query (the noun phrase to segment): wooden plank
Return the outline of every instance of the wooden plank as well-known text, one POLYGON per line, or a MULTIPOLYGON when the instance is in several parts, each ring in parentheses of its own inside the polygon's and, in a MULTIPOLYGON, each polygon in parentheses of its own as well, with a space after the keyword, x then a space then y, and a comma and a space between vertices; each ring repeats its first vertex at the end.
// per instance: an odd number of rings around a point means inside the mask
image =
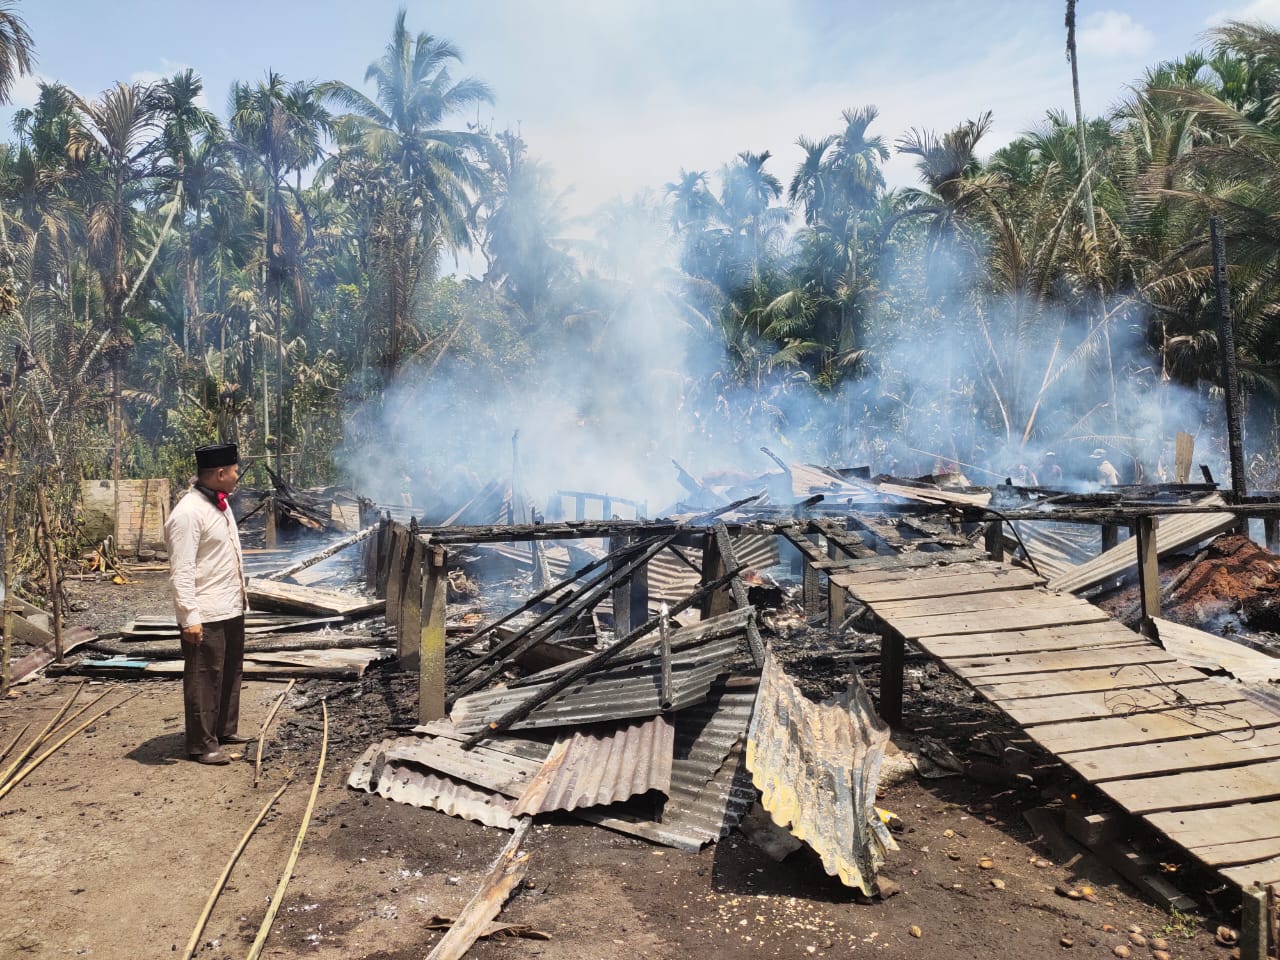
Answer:
MULTIPOLYGON (((1008 568, 997 572, 959 572, 951 575, 889 580, 876 583, 861 583, 846 587, 854 596, 865 603, 926 598, 965 594, 1024 589, 1042 584, 1044 580, 1020 568, 1008 568)), ((841 577, 836 574, 830 579, 839 586, 841 577)))
POLYGON ((927 598, 881 601, 870 604, 877 614, 887 620, 895 621, 920 617, 984 611, 1000 611, 1030 607, 1074 610, 1092 608, 1091 604, 1070 595, 1056 594, 1034 589, 1012 589, 1006 590, 937 596, 927 598))
MULTIPOLYGON (((1110 781, 1099 785, 1100 789, 1122 806, 1134 813, 1146 814, 1161 811, 1207 807, 1269 799, 1280 797, 1280 759, 1231 768, 1183 772, 1143 779, 1110 781)), ((1223 817, 1230 813, 1223 810, 1223 817)))
MULTIPOLYGON (((1250 864, 1280 856, 1280 838, 1264 839, 1231 843, 1212 844, 1188 851, 1193 855, 1207 865, 1220 868, 1250 864)), ((1219 815, 1225 820, 1229 820, 1232 812, 1218 809, 1219 815)))
POLYGON ((1163 647, 1180 660, 1191 665, 1213 670, 1224 670, 1243 681, 1264 683, 1280 679, 1280 660, 1261 651, 1252 649, 1238 642, 1177 623, 1157 618, 1155 622, 1163 647))
POLYGON ((1191 737, 1206 733, 1223 733, 1233 731, 1248 731, 1257 724, 1280 723, 1280 716, 1246 701, 1217 707, 1208 706, 1192 709, 1187 708, 1036 726, 1027 729, 1028 734, 1051 752, 1060 753, 1191 737))
POLYGON ((993 632, 980 634, 935 636, 921 639, 918 644, 929 653, 940 658, 967 658, 1093 648, 1109 646, 1131 645, 1137 641, 1138 635, 1118 624, 1104 622, 1036 630, 993 632))
MULTIPOLYGON (((941 562, 944 558, 951 557, 951 553, 918 553, 850 560, 843 569, 831 574, 838 584, 852 591, 863 585, 900 582, 918 582, 940 577, 964 576, 985 573, 995 575, 1016 569, 1005 564, 983 560, 971 560, 967 562, 941 562)), ((983 555, 975 551, 974 556, 983 555)))
MULTIPOLYGON (((1280 800, 1233 806, 1229 813, 1217 808, 1148 814, 1146 819, 1153 827, 1189 850, 1193 850, 1218 844, 1238 844, 1257 840, 1280 839, 1280 800)), ((1280 856, 1279 850, 1265 856, 1280 856)), ((1265 857, 1253 857, 1254 861, 1265 857)))
POLYGON ((1013 656, 949 660, 947 666, 966 680, 1000 677, 1016 678, 1020 674, 1028 674, 1105 667, 1120 667, 1175 662, 1154 644, 1138 643, 1133 645, 1013 656))
MULTIPOLYGON (((1049 586, 1053 589, 1079 591, 1136 568, 1138 559, 1136 538, 1130 538, 1088 562, 1073 568, 1063 575, 1050 581, 1049 586)), ((1158 554, 1162 556, 1209 538, 1233 526, 1237 521, 1234 515, 1226 513, 1211 513, 1201 514, 1187 513, 1162 517, 1157 540, 1158 554)), ((1211 505, 1220 505, 1224 502, 1219 494, 1214 494, 1201 502, 1211 505)))
POLYGON ((539 762, 525 759, 494 749, 479 746, 465 751, 459 742, 449 738, 422 737, 415 743, 407 743, 408 738, 402 738, 385 752, 386 761, 397 763, 413 763, 511 797, 519 797, 543 765, 539 762))
POLYGON ((1102 667, 1021 675, 1014 678, 997 677, 989 681, 976 683, 974 688, 994 702, 1010 699, 1139 687, 1144 687, 1152 683, 1170 683, 1187 682, 1203 679, 1205 675, 1200 671, 1176 662, 1148 664, 1140 670, 1124 670, 1119 674, 1112 668, 1102 667))
POLYGON ((1268 860, 1219 870, 1220 874, 1243 888, 1250 886, 1255 880, 1264 886, 1274 883, 1280 882, 1280 858, 1273 858, 1268 860))
POLYGON ((1212 769, 1280 758, 1280 727, 1257 728, 1251 738, 1234 741, 1215 735, 1203 735, 1190 739, 1133 746, 1111 747, 1079 752, 1063 751, 1060 758, 1094 783, 1152 774, 1201 769, 1212 769))
POLYGON ((1037 607, 997 611, 983 611, 891 620, 892 625, 908 640, 932 636, 979 633, 1004 630, 1020 630, 1106 621, 1110 619, 1106 613, 1086 603, 1083 608, 1037 607))
POLYGON ((256 579, 252 579, 247 584, 246 591, 250 604, 305 613, 351 616, 375 611, 384 607, 385 601, 362 597, 338 591, 256 579))
POLYGON ((445 661, 447 586, 447 552, 445 546, 433 545, 423 553, 424 570, 421 579, 420 625, 419 644, 416 658, 419 675, 419 722, 425 722, 445 717, 445 661))
POLYGON ((1182 698, 1205 704, 1221 704, 1241 702, 1245 698, 1228 684, 1206 680, 1174 685, 1162 685, 1146 689, 1138 688, 1080 693, 999 701, 998 706, 1022 726, 1115 716, 1126 711, 1141 710, 1159 711, 1178 707, 1182 698))

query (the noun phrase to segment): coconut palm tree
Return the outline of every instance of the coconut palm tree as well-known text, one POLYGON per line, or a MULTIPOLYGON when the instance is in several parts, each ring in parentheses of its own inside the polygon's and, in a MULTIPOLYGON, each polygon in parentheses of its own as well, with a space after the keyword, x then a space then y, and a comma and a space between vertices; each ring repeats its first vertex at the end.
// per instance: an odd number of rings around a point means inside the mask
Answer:
POLYGON ((1066 51, 1071 67, 1076 129, 1081 166, 1081 181, 1084 186, 1083 198, 1086 221, 1090 233, 1096 233, 1096 225, 1093 201, 1093 194, 1084 119, 1081 106, 1076 39, 1076 18, 1075 14, 1076 0, 1066 0, 1065 26, 1067 31, 1066 51))
POLYGON ((379 238, 372 251, 378 259, 374 272, 384 286, 389 330, 383 362, 385 376, 392 376, 401 359, 403 330, 417 283, 431 274, 440 252, 471 248, 473 227, 470 216, 472 199, 482 187, 484 178, 479 159, 485 137, 477 132, 451 130, 443 126, 450 118, 493 100, 487 85, 473 78, 454 79, 451 68, 462 61, 461 53, 450 41, 424 33, 412 36, 406 26, 406 11, 398 12, 390 40, 380 58, 369 65, 364 79, 376 85, 372 97, 342 82, 324 84, 324 97, 348 112, 340 118, 342 148, 386 164, 377 184, 377 206, 370 234, 379 238))

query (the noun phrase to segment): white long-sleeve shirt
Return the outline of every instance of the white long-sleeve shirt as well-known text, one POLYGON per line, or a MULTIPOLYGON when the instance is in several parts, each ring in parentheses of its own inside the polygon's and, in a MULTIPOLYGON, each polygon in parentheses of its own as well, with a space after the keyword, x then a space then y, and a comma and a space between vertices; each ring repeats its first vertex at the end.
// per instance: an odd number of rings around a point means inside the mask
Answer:
POLYGON ((183 627, 229 619, 244 613, 247 608, 240 541, 232 509, 220 510, 200 491, 192 489, 178 501, 165 524, 165 537, 169 554, 170 580, 178 626, 183 627))

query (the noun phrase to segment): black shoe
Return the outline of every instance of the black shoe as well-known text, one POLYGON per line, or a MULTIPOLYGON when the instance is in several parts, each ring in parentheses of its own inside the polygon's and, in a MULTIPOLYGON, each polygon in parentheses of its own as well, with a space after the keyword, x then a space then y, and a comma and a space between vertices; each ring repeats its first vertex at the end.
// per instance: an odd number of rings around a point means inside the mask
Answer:
POLYGON ((219 742, 224 745, 231 744, 243 744, 256 741, 257 737, 246 736, 235 734, 220 737, 219 742))
POLYGON ((217 750, 201 754, 193 754, 192 759, 199 763, 207 765, 228 765, 232 760, 226 755, 217 750))

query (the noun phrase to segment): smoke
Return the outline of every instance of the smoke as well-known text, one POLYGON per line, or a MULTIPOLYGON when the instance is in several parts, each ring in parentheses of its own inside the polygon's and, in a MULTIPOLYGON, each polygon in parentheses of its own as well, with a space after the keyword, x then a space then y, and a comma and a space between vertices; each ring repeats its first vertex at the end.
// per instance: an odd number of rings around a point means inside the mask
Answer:
MULTIPOLYGON (((589 239, 576 244, 574 300, 519 332, 518 361, 475 359, 476 350, 459 349, 428 368, 408 367, 383 398, 352 415, 345 461, 354 487, 382 502, 397 503, 402 490, 412 490, 415 508, 447 502, 450 512, 490 482, 517 480, 524 497, 540 508, 558 490, 582 491, 641 501, 655 517, 686 497, 672 459, 693 474, 750 482, 777 468, 759 449, 767 445, 785 460, 870 468, 874 471, 912 477, 957 468, 978 485, 1060 468, 1062 484, 1085 489, 1098 483, 1098 449, 1127 483, 1172 481, 1176 433, 1197 437, 1196 459, 1227 483, 1220 399, 1208 387, 1186 388, 1165 377, 1147 340, 1147 317, 1127 300, 1102 306, 1087 298, 1073 308, 1017 295, 974 298, 968 286, 978 271, 958 258, 937 259, 923 272, 890 274, 878 282, 902 301, 931 304, 909 323, 883 309, 862 318, 868 360, 834 392, 823 392, 797 367, 760 367, 757 379, 741 382, 715 308, 689 288, 659 202, 644 196, 601 210, 589 239)), ((513 332, 475 322, 471 334, 476 345, 511 337, 513 332)))

